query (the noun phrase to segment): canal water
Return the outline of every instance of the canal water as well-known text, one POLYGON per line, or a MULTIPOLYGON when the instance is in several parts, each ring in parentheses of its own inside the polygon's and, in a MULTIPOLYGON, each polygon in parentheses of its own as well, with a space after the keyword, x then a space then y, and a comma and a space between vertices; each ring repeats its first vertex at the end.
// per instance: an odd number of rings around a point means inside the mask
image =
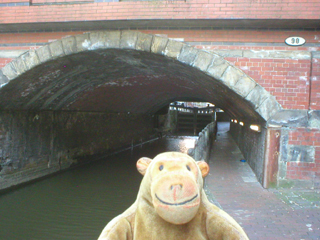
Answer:
POLYGON ((105 225, 113 218, 124 211, 135 201, 142 177, 136 170, 136 161, 143 156, 152 158, 159 153, 166 151, 175 151, 186 152, 189 148, 194 146, 195 137, 171 137, 157 140, 139 147, 106 158, 59 174, 0 195, 0 240, 86 240, 97 239, 105 225))

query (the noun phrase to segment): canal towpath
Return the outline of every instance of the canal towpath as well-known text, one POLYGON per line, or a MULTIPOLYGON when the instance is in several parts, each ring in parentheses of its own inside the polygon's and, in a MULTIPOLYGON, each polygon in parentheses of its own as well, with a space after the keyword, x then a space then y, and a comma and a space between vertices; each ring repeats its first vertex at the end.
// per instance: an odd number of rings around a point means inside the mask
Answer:
POLYGON ((320 239, 320 195, 319 190, 268 189, 264 189, 257 180, 255 175, 247 163, 239 161, 244 158, 239 149, 229 133, 227 127, 218 125, 218 133, 211 152, 209 162, 210 172, 205 181, 206 189, 209 193, 213 202, 235 218, 238 223, 243 227, 250 239, 255 240, 295 240, 310 239, 315 240, 320 239))

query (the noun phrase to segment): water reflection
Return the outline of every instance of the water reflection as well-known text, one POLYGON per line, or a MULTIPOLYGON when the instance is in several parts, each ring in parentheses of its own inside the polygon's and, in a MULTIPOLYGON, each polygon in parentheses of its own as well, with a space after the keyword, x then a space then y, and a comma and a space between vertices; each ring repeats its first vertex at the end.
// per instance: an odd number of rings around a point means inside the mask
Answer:
POLYGON ((136 148, 133 152, 129 151, 113 156, 101 161, 86 165, 81 167, 29 185, 14 191, 0 195, 0 239, 11 240, 46 240, 50 239, 59 240, 68 240, 97 239, 100 233, 107 222, 130 206, 135 200, 142 177, 136 170, 136 162, 140 157, 144 156, 152 158, 160 152, 169 151, 176 151, 187 152, 188 148, 194 146, 195 137, 178 137, 174 138, 165 138, 145 145, 141 148, 136 148))

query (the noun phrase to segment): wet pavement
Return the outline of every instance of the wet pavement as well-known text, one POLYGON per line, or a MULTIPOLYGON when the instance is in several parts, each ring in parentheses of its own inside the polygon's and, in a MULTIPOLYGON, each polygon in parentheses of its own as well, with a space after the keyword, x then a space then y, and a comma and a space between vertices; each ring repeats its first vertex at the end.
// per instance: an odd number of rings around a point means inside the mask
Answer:
POLYGON ((320 192, 315 190, 310 190, 274 189, 264 189, 257 180, 254 173, 246 162, 240 162, 243 156, 230 135, 226 126, 218 127, 219 131, 209 160, 210 172, 206 179, 205 183, 211 199, 219 206, 233 217, 244 229, 251 240, 279 240, 288 239, 292 240, 309 239, 320 239, 320 192))

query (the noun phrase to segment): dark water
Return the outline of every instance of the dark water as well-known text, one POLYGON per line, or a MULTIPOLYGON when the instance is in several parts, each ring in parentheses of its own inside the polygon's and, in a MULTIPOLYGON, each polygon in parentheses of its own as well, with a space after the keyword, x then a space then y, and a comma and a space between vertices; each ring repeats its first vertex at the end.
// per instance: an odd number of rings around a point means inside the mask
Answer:
POLYGON ((186 152, 188 148, 193 146, 195 137, 180 137, 178 138, 169 138, 161 139, 137 148, 133 152, 128 151, 107 158, 60 174, 26 186, 0 196, 0 240, 86 240, 97 239, 105 225, 114 217, 121 213, 126 209, 135 201, 142 177, 136 170, 136 161, 143 156, 152 158, 160 152, 169 151, 177 151, 186 152))

